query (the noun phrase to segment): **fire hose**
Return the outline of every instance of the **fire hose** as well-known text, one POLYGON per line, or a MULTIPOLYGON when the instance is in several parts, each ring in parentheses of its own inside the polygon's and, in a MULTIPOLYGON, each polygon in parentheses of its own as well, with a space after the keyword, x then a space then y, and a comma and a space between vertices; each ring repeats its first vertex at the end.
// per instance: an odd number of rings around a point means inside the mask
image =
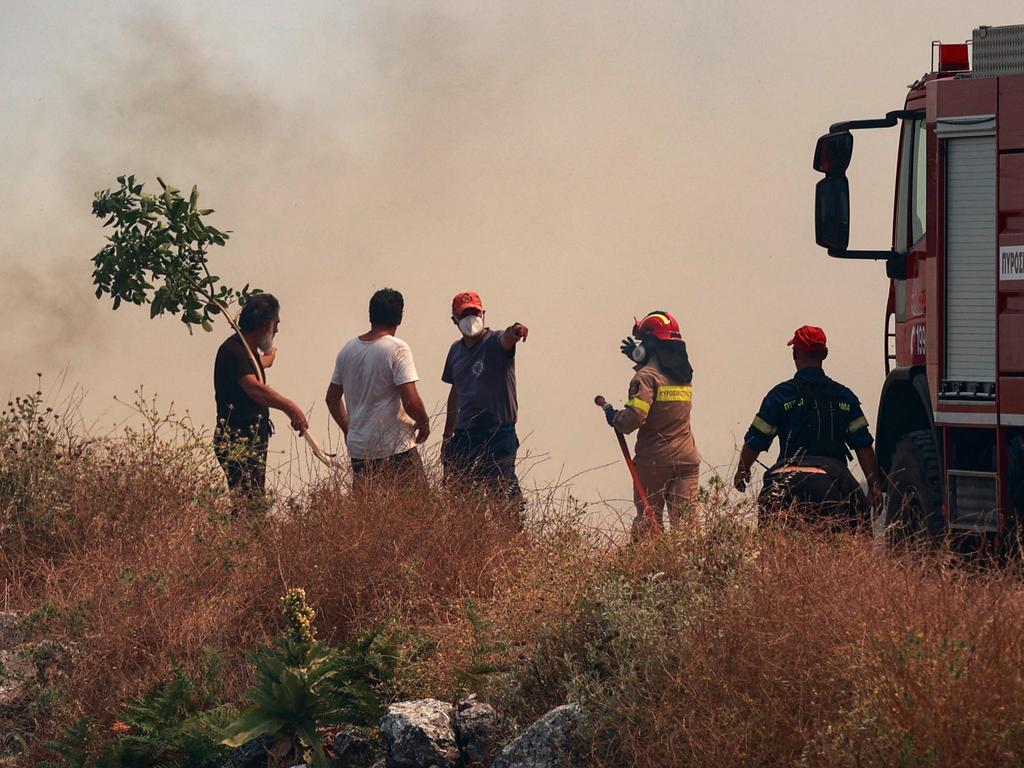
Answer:
MULTIPOLYGON (((642 484, 631 456, 623 433, 615 429, 616 436, 625 461, 631 475, 634 486, 643 508, 643 515, 648 525, 648 529, 654 536, 663 532, 663 527, 648 499, 646 492, 642 484)), ((610 406, 603 396, 599 395, 594 398, 595 404, 603 409, 610 406)))

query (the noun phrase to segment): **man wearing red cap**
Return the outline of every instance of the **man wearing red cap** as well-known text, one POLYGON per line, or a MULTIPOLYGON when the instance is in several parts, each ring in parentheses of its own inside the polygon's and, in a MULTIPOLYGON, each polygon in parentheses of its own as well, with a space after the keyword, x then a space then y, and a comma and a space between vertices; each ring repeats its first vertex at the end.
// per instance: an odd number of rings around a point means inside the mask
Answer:
POLYGON ((528 328, 516 322, 501 332, 486 328, 484 307, 478 293, 468 291, 457 294, 452 301, 452 321, 460 330, 462 338, 452 344, 444 366, 442 381, 450 385, 442 450, 447 477, 469 482, 478 481, 508 500, 521 500, 521 491, 515 472, 516 455, 519 443, 515 429, 518 408, 516 391, 515 352, 518 342, 527 340, 528 328))
POLYGON ((873 439, 858 399, 848 388, 826 376, 821 366, 828 353, 826 336, 822 328, 802 325, 787 344, 793 347, 793 357, 797 370, 794 378, 776 386, 767 394, 745 437, 733 485, 740 491, 745 490, 754 461, 778 436, 780 447, 778 462, 766 473, 759 503, 764 515, 800 503, 816 505, 823 515, 842 518, 856 524, 865 511, 866 501, 847 464, 853 449, 868 481, 871 505, 878 509, 881 503, 881 489, 878 462, 872 446, 873 439))

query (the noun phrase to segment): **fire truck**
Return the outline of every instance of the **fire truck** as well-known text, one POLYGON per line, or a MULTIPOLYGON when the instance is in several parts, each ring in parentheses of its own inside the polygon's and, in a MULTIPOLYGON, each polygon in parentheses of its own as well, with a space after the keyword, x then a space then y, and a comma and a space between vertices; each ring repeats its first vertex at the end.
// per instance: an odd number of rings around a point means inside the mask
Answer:
POLYGON ((834 258, 884 260, 889 286, 884 332, 885 379, 881 393, 876 430, 878 459, 889 481, 885 506, 876 519, 876 533, 888 540, 937 537, 960 533, 1003 539, 1018 532, 1024 513, 1024 25, 976 28, 969 43, 932 44, 932 70, 910 86, 903 107, 882 117, 834 123, 816 144, 813 166, 825 176, 817 182, 815 205, 816 241, 834 258), (847 175, 856 132, 894 128, 899 130, 891 247, 878 250, 849 249, 850 195, 847 175))

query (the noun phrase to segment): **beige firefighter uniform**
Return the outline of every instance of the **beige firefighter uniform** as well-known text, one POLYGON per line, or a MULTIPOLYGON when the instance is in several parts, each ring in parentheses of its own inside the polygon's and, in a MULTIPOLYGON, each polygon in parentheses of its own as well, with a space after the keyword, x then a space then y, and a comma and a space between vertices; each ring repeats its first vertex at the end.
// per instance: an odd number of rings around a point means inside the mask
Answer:
MULTIPOLYGON (((666 506, 673 528, 689 515, 689 524, 699 525, 699 518, 696 508, 701 457, 691 431, 692 384, 675 384, 662 372, 655 359, 637 369, 629 388, 629 400, 613 419, 613 426, 625 435, 638 430, 634 460, 639 478, 657 518, 664 526, 664 510, 666 506)), ((633 525, 635 532, 644 525, 644 512, 639 493, 634 492, 637 515, 633 525)))

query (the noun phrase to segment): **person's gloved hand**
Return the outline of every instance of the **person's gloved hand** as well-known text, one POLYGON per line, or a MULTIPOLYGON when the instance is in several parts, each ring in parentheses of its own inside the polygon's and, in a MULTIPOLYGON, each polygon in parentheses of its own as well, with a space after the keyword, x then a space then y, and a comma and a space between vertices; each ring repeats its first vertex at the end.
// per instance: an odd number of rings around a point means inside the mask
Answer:
POLYGON ((607 423, 611 426, 613 425, 613 422, 618 412, 611 404, 606 403, 603 407, 607 423))
POLYGON ((634 338, 630 337, 622 340, 620 347, 620 351, 633 362, 634 362, 632 355, 637 346, 637 342, 634 338))

